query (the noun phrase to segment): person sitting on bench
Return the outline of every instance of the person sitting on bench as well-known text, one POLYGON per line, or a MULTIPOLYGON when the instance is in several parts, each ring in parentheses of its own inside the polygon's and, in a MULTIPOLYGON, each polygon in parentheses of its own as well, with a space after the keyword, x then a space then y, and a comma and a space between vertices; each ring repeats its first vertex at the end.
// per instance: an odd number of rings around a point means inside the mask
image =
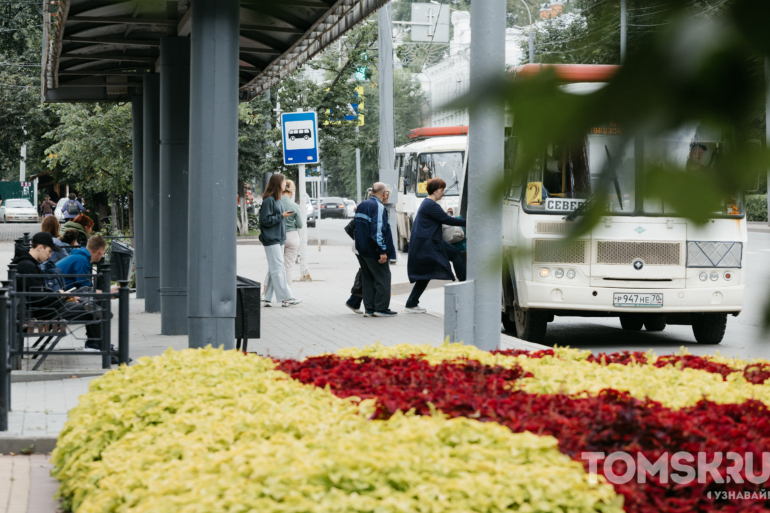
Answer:
MULTIPOLYGON (((45 232, 39 232, 32 237, 30 250, 18 245, 15 249, 15 256, 11 263, 17 265, 17 275, 36 275, 16 278, 16 290, 22 292, 50 292, 51 296, 35 297, 28 297, 27 303, 30 319, 43 320, 63 319, 73 321, 81 321, 85 324, 87 339, 84 346, 88 350, 101 350, 102 328, 100 321, 103 313, 95 303, 83 303, 75 299, 64 300, 54 294, 52 290, 45 285, 45 275, 38 265, 48 260, 55 245, 52 236, 45 232)), ((119 360, 113 349, 111 359, 113 364, 118 364, 119 360)))
MULTIPOLYGON (((94 235, 88 241, 86 247, 79 247, 72 250, 69 256, 62 259, 56 264, 63 274, 78 274, 87 275, 92 273, 92 265, 102 259, 106 251, 107 243, 105 239, 99 235, 94 235)), ((84 278, 64 278, 65 288, 69 289, 73 287, 87 287, 91 286, 91 280, 84 278)))

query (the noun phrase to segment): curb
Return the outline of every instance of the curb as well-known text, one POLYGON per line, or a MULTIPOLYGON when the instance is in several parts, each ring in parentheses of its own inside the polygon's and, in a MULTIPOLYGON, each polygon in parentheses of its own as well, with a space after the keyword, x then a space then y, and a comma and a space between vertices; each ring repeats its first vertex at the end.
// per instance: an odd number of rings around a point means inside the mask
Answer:
POLYGON ((59 380, 65 380, 77 378, 94 377, 101 376, 110 370, 106 369, 86 371, 81 370, 63 371, 11 371, 11 383, 32 382, 50 381, 59 380))
POLYGON ((763 222, 748 222, 748 231, 751 232, 770 233, 770 224, 763 222))
POLYGON ((553 347, 535 343, 526 341, 518 338, 504 335, 501 338, 499 350, 519 349, 532 350, 534 351, 546 349, 553 349, 553 347))
POLYGON ((28 451, 31 447, 32 453, 45 454, 52 452, 56 446, 57 438, 53 437, 26 437, 4 438, 0 437, 0 454, 25 454, 21 451, 28 451))

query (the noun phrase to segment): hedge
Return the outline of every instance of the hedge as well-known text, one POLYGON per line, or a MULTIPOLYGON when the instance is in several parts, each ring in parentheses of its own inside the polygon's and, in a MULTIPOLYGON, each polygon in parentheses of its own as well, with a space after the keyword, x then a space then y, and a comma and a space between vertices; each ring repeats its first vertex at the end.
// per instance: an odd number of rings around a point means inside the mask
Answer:
POLYGON ((746 195, 746 202, 747 220, 751 222, 768 222, 767 195, 746 195))

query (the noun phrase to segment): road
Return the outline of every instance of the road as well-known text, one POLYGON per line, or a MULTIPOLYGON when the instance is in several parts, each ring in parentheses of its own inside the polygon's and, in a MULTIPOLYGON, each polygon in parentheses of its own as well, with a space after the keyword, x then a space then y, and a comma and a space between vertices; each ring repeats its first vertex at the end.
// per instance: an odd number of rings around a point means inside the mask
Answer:
POLYGON ((343 228, 351 221, 349 219, 323 218, 323 219, 316 221, 316 227, 309 227, 308 236, 309 239, 317 240, 320 226, 320 238, 327 241, 330 245, 352 244, 352 241, 343 228))
MULTIPOLYGON (((696 343, 690 326, 669 326, 662 332, 631 332, 622 330, 618 318, 597 318, 557 317, 549 326, 545 344, 549 346, 567 346, 599 352, 612 352, 625 350, 644 351, 652 349, 658 354, 669 354, 677 352, 683 345, 693 354, 712 354, 717 351, 724 355, 745 358, 770 358, 770 333, 764 332, 762 327, 765 308, 770 301, 770 233, 749 232, 749 238, 746 250, 746 270, 748 274, 743 312, 737 317, 728 317, 727 331, 723 342, 716 346, 700 346, 696 343)), ((426 290, 419 305, 438 315, 443 313, 443 289, 426 290)), ((409 294, 395 296, 396 302, 404 305, 409 294)))

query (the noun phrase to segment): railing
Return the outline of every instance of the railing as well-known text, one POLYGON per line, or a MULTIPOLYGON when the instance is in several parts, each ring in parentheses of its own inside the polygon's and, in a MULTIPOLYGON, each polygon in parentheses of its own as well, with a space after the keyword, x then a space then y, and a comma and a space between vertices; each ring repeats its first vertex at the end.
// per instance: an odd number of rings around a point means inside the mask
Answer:
POLYGON ((8 430, 8 413, 11 409, 11 370, 21 369, 21 360, 26 355, 38 360, 32 370, 38 369, 45 359, 52 354, 67 356, 101 356, 103 369, 111 369, 111 300, 118 298, 118 364, 127 364, 129 360, 129 294, 128 281, 119 281, 120 287, 116 293, 110 292, 110 265, 102 265, 99 274, 83 275, 70 274, 57 276, 63 278, 76 278, 82 281, 89 281, 94 289, 108 292, 80 292, 60 293, 24 291, 25 280, 32 277, 40 279, 42 275, 19 275, 13 264, 9 269, 9 279, 0 290, 0 431, 8 430), (65 337, 69 335, 67 327, 97 325, 101 325, 101 334, 98 342, 99 350, 85 352, 81 350, 57 350, 56 346, 65 337), (65 310, 68 316, 73 317, 72 311, 43 306, 37 308, 38 312, 47 309, 50 313, 45 314, 46 319, 36 319, 29 304, 37 298, 55 298, 60 300, 59 305, 66 306, 65 299, 74 297, 93 298, 90 310, 84 307, 82 316, 76 313, 72 319, 64 318, 65 310), (38 328, 51 326, 53 331, 42 331, 38 328), (17 279, 22 283, 21 291, 16 289, 17 279), (37 338, 30 346, 26 341, 37 338))

